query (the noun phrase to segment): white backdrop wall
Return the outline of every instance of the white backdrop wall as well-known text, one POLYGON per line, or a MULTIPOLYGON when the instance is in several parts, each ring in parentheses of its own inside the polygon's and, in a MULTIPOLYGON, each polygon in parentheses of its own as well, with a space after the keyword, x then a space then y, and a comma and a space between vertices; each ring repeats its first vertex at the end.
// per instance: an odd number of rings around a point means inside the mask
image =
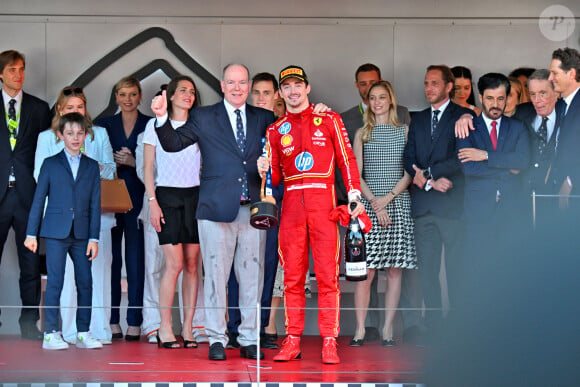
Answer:
MULTIPOLYGON (((580 38, 579 27, 580 5, 577 0, 561 1, 576 16, 557 26, 573 32, 563 41, 550 41, 540 31, 537 18, 551 3, 547 1, 458 1, 417 0, 403 1, 371 0, 359 2, 345 0, 291 1, 190 1, 186 0, 144 1, 2 0, 0 8, 0 50, 16 49, 24 53, 27 59, 25 90, 47 100, 52 106, 59 90, 83 75, 108 54, 150 28, 155 28, 151 38, 132 48, 83 82, 88 98, 88 111, 96 117, 107 108, 112 87, 119 78, 137 71, 155 60, 161 60, 177 72, 193 75, 205 105, 220 100, 214 86, 224 65, 233 62, 245 63, 252 73, 267 71, 275 73, 288 64, 303 65, 311 80, 313 101, 323 101, 340 113, 358 102, 359 98, 353 83, 355 70, 361 63, 372 62, 380 66, 385 79, 392 81, 401 103, 415 111, 426 107, 422 89, 425 68, 431 64, 463 65, 472 68, 475 79, 487 71, 508 72, 517 66, 548 67, 552 50, 564 46, 579 47, 580 38), (181 49, 210 74, 208 83, 176 54, 181 49), (170 36, 175 41, 173 46, 158 36, 170 36)), ((14 241, 11 235, 5 247, 0 272, 0 305, 19 305, 14 241)), ((143 112, 149 112, 149 101, 161 83, 166 83, 170 77, 162 70, 156 70, 143 80, 144 91, 143 112)), ((7 332, 15 326, 4 323, 0 332, 7 332)), ((5 311, 1 317, 5 322, 10 313, 5 311)))

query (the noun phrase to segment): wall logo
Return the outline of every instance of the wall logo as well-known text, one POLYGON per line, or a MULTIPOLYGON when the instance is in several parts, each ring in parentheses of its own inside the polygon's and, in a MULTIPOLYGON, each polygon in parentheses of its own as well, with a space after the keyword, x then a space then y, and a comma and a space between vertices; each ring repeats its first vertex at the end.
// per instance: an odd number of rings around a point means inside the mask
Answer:
POLYGON ((575 19, 574 15, 570 9, 562 5, 550 5, 542 12, 539 18, 539 27, 541 32, 548 40, 557 42, 566 40, 573 34, 575 27, 575 19))
POLYGON ((286 123, 282 124, 278 130, 280 134, 284 135, 289 133, 291 129, 291 124, 288 122, 284 122, 286 123))
POLYGON ((313 166, 314 162, 313 156, 308 152, 303 152, 296 156, 295 163, 295 165, 298 171, 303 172, 310 170, 313 166))
MULTIPOLYGON (((141 32, 126 41, 105 55, 91 66, 70 84, 83 88, 93 81, 102 73, 120 59, 148 41, 154 39, 160 39, 168 50, 190 70, 219 95, 223 95, 221 91, 220 81, 191 56, 176 42, 174 37, 168 30, 158 27, 152 27, 141 32)), ((167 60, 159 58, 160 59, 154 59, 129 75, 142 81, 154 73, 160 70, 170 78, 180 75, 181 71, 176 70, 167 60)), ((107 107, 94 118, 98 118, 115 114, 118 108, 116 102, 114 89, 113 87, 107 107)))

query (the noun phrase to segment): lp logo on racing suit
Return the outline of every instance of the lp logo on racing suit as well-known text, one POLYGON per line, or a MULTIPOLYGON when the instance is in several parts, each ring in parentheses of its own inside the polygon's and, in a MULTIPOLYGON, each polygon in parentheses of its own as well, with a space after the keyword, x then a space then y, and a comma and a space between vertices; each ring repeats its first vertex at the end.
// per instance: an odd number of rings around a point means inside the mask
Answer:
POLYGON ((295 165, 298 171, 302 172, 310 170, 313 166, 314 162, 313 156, 308 152, 303 152, 296 156, 295 161, 295 165))

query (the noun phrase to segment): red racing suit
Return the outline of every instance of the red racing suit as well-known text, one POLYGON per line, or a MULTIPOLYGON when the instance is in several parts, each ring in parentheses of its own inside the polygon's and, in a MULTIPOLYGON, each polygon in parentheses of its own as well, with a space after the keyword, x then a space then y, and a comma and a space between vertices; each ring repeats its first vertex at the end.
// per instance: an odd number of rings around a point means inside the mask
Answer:
POLYGON ((340 251, 340 244, 337 224, 329 219, 329 215, 336 205, 334 184, 335 178, 335 162, 339 166, 349 195, 360 195, 360 182, 358 169, 345 127, 339 114, 333 112, 314 114, 312 105, 300 113, 288 113, 267 129, 267 136, 271 150, 272 176, 274 187, 283 180, 285 189, 279 233, 279 247, 280 261, 284 270, 284 293, 286 334, 300 336, 304 329, 305 302, 304 283, 309 264, 309 247, 311 248, 319 293, 319 330, 322 337, 337 337, 339 332, 340 293, 338 284, 340 251))

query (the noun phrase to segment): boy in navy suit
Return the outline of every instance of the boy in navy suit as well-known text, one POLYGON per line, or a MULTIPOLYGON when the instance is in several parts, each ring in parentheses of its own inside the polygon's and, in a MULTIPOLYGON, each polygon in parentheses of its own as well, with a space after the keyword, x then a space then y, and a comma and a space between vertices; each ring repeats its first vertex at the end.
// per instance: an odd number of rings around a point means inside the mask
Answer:
POLYGON ((77 317, 78 336, 76 345, 80 348, 101 348, 102 344, 89 333, 91 313, 92 293, 91 261, 97 256, 100 225, 101 199, 99 169, 97 162, 81 153, 86 136, 86 120, 80 113, 70 113, 61 117, 59 128, 59 139, 65 143, 64 150, 45 160, 41 168, 28 222, 25 246, 33 252, 37 251, 37 236, 45 237, 48 275, 45 299, 46 310, 43 348, 52 350, 69 348, 58 329, 58 313, 59 301, 63 285, 67 253, 71 255, 74 265, 78 304, 77 317), (43 218, 44 203, 47 202, 43 218))

